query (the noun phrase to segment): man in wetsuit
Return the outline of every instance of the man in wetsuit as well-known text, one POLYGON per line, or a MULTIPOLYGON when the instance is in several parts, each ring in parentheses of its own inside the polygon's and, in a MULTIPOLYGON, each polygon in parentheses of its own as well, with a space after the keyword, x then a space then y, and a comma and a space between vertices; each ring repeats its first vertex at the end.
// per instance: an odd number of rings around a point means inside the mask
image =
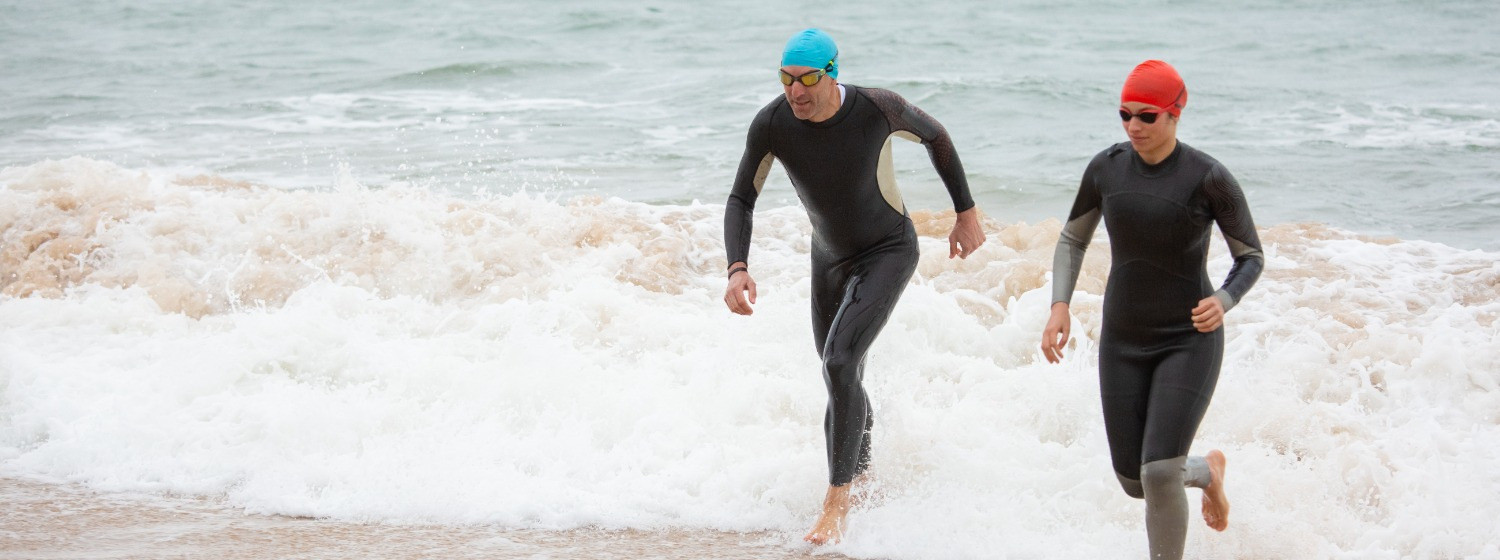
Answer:
POLYGON ((1224 493, 1225 455, 1216 449, 1203 456, 1186 456, 1217 382, 1224 347, 1223 316, 1241 300, 1259 276, 1263 266, 1260 244, 1244 195, 1232 175, 1217 160, 1176 140, 1176 125, 1187 100, 1186 87, 1177 72, 1163 61, 1151 60, 1138 65, 1125 81, 1119 112, 1129 139, 1096 155, 1087 167, 1055 252, 1051 317, 1044 329, 1041 348, 1047 360, 1057 364, 1070 335, 1069 305, 1085 250, 1102 217, 1111 243, 1112 263, 1105 294, 1099 352, 1099 374, 1104 418, 1114 472, 1128 496, 1145 499, 1149 550, 1153 559, 1181 559, 1186 535, 1188 510, 1184 486, 1203 489, 1202 514, 1209 527, 1224 531, 1230 506, 1224 493), (1217 223, 1235 261, 1221 287, 1215 290, 1207 279, 1206 264, 1211 224, 1217 223))
POLYGON ((918 246, 915 231, 894 181, 889 138, 896 136, 924 143, 958 213, 950 240, 950 256, 967 257, 985 241, 960 161, 947 132, 938 122, 891 91, 838 84, 838 51, 831 37, 815 28, 794 35, 784 50, 780 72, 784 93, 762 109, 751 123, 745 149, 725 212, 725 242, 729 265, 725 303, 734 314, 751 315, 757 289, 748 265, 753 209, 773 160, 780 160, 812 222, 812 310, 814 338, 829 396, 824 422, 830 479, 821 516, 804 539, 815 544, 839 541, 850 500, 850 486, 863 484, 870 457, 871 408, 861 382, 865 356, 917 266, 918 246))

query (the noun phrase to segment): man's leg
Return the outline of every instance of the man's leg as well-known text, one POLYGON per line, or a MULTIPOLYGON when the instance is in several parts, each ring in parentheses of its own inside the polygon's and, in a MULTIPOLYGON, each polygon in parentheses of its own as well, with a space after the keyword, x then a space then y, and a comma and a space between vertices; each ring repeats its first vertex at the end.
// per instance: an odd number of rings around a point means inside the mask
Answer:
MULTIPOLYGON (((825 418, 825 433, 828 449, 830 485, 825 501, 823 514, 805 539, 816 544, 839 541, 850 502, 849 484, 869 466, 870 454, 868 434, 873 422, 869 400, 862 383, 865 355, 888 320, 916 265, 917 255, 914 234, 900 242, 886 245, 847 264, 850 273, 840 292, 839 303, 820 346, 825 384, 829 392, 829 403, 825 418)), ((818 312, 819 298, 814 297, 815 316, 818 312)))

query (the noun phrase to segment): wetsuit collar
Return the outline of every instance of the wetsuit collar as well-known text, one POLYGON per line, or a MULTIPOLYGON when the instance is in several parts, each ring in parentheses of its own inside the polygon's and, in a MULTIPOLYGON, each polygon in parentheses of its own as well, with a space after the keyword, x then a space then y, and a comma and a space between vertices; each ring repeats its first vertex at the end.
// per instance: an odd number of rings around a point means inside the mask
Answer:
MULTIPOLYGON (((1174 170, 1180 158, 1186 144, 1178 140, 1172 152, 1166 158, 1154 165, 1147 164, 1136 151, 1132 147, 1130 150, 1132 161, 1136 170, 1143 175, 1148 176, 1158 176, 1167 174, 1174 170)), ((1128 141, 1125 145, 1129 146, 1128 141)))
POLYGON ((827 128, 835 126, 848 116, 856 102, 856 93, 858 89, 856 86, 839 84, 841 97, 841 102, 839 110, 830 118, 821 122, 813 122, 799 119, 805 125, 816 128, 827 128))

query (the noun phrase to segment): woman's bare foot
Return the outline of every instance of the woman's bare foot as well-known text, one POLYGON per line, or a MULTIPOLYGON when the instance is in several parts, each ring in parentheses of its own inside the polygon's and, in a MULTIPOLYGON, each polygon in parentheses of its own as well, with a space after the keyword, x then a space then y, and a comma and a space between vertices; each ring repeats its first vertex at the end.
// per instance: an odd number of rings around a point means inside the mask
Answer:
POLYGON ((1225 494, 1226 457, 1220 450, 1212 450, 1205 457, 1211 473, 1211 484, 1203 490, 1202 505, 1202 514, 1208 526, 1218 531, 1223 531, 1227 528, 1230 505, 1225 494))
POLYGON ((823 512, 808 534, 804 536, 804 540, 814 545, 821 545, 840 542, 846 518, 850 505, 850 485, 830 486, 824 501, 823 512))

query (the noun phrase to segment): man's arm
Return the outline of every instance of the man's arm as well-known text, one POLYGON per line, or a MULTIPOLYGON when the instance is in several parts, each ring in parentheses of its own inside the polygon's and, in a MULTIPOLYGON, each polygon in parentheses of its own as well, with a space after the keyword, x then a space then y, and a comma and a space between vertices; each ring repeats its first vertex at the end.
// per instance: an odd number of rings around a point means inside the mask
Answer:
POLYGON ((731 264, 747 262, 752 229, 754 207, 774 158, 771 152, 769 137, 769 121, 778 100, 761 111, 752 122, 747 137, 746 146, 739 165, 731 192, 727 201, 724 221, 727 262, 731 264))
POLYGON ((756 300, 756 287, 747 263, 753 225, 754 206, 774 158, 771 152, 769 137, 769 120, 779 100, 762 110, 752 122, 747 137, 746 145, 726 207, 724 222, 725 232, 725 245, 728 264, 728 282, 724 299, 727 307, 736 314, 749 315, 753 313, 751 306, 756 300))
POLYGON ((971 196, 965 173, 954 144, 945 128, 935 119, 892 91, 875 88, 860 89, 884 114, 897 136, 922 143, 926 147, 934 167, 949 193, 956 212, 963 213, 976 205, 971 196))

